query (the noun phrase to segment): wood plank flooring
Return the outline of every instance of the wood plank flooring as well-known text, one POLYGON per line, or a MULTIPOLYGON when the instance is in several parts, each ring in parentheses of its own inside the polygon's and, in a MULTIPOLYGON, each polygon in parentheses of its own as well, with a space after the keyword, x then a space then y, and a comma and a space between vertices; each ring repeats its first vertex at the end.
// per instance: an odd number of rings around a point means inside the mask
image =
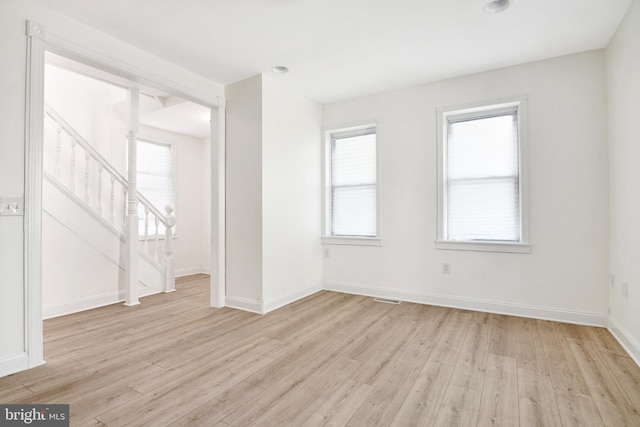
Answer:
POLYGON ((208 276, 201 275, 178 279, 177 292, 146 297, 140 306, 128 307, 118 304, 45 321, 45 366, 0 379, 0 403, 69 403, 73 426, 350 426, 640 426, 640 369, 605 329, 407 303, 397 305, 375 302, 370 298, 323 291, 264 316, 228 309, 208 308, 208 276))

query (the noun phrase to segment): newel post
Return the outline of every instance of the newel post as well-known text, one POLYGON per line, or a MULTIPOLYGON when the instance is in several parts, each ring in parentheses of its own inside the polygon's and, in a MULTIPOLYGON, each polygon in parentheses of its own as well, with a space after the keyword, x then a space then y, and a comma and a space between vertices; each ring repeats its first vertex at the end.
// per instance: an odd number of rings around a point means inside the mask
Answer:
POLYGON ((127 138, 128 146, 128 177, 127 200, 126 233, 127 269, 126 275, 125 298, 125 306, 131 306, 139 304, 138 265, 139 250, 138 237, 138 220, 137 207, 138 203, 137 194, 137 143, 139 100, 139 92, 138 88, 131 88, 128 93, 129 103, 129 118, 127 138))
POLYGON ((164 293, 175 292, 175 268, 173 250, 173 228, 176 222, 175 217, 173 213, 174 209, 170 204, 165 207, 166 216, 165 235, 165 282, 164 293))

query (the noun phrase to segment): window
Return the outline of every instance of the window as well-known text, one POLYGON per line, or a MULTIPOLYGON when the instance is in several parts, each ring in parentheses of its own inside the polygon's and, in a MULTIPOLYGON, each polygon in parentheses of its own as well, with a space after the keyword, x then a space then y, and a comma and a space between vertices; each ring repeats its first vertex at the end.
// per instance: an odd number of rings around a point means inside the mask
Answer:
MULTIPOLYGON (((173 172, 172 149, 170 145, 143 140, 137 140, 137 187, 139 192, 157 209, 165 216, 165 206, 168 204, 174 205, 175 200, 173 189, 173 172)), ((139 234, 144 237, 145 229, 145 217, 144 206, 139 202, 138 209, 139 234)), ((150 236, 155 233, 155 222, 150 214, 149 231, 150 236)), ((165 228, 160 222, 158 231, 159 235, 164 237, 165 228)))
POLYGON ((326 133, 325 156, 325 226, 323 242, 335 244, 352 244, 375 245, 381 244, 379 229, 379 183, 377 125, 368 125, 331 131, 326 133))
POLYGON ((439 169, 439 215, 437 248, 444 249, 477 250, 507 252, 529 252, 526 217, 526 178, 523 170, 524 142, 524 118, 525 98, 515 101, 486 106, 452 110, 438 110, 439 148, 438 157, 439 169))

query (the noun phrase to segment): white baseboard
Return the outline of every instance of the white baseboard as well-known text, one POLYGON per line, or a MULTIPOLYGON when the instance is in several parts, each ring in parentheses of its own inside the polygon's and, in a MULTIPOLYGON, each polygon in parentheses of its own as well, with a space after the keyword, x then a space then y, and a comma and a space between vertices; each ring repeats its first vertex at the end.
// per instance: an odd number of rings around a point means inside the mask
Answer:
POLYGON ((608 324, 608 329, 625 350, 635 362, 640 367, 640 342, 636 339, 623 327, 620 324, 616 319, 609 315, 608 324))
POLYGON ((181 277, 193 275, 198 274, 210 274, 210 270, 209 268, 199 267, 192 267, 188 268, 176 269, 175 274, 176 277, 181 277))
POLYGON ((320 284, 298 291, 284 295, 275 299, 265 302, 263 306, 263 315, 298 300, 306 297, 322 290, 323 288, 321 284, 320 284))
POLYGON ((324 289, 334 291, 374 297, 378 297, 425 304, 485 312, 556 321, 585 325, 605 327, 607 318, 605 314, 575 311, 544 307, 509 303, 452 296, 393 289, 338 282, 324 282, 324 289))
POLYGON ((225 306, 228 307, 241 310, 259 314, 262 314, 262 302, 260 301, 242 298, 229 296, 227 295, 225 298, 225 306))
POLYGON ((25 370, 29 368, 29 358, 27 353, 21 353, 17 355, 10 356, 0 359, 0 378, 9 375, 25 370))
POLYGON ((48 319, 87 310, 113 304, 124 301, 125 297, 124 291, 113 291, 115 292, 110 292, 72 300, 43 306, 43 319, 48 319))
MULTIPOLYGON (((43 320, 62 316, 92 309, 118 303, 125 301, 125 290, 120 291, 115 291, 67 301, 43 306, 43 320)), ((142 283, 139 290, 139 297, 143 297, 160 293, 163 291, 151 288, 142 283)))

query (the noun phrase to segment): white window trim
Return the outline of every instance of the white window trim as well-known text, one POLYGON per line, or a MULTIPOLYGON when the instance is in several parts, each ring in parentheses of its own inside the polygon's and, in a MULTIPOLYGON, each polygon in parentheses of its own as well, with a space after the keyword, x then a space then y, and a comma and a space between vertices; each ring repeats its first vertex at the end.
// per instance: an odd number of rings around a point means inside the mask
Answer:
MULTIPOLYGON (((176 206, 178 197, 177 192, 175 167, 176 163, 176 151, 174 142, 167 142, 145 136, 146 135, 142 133, 138 135, 137 134, 136 143, 141 141, 170 147, 172 166, 172 179, 174 202, 174 216, 175 214, 175 204, 176 206)), ((174 225, 172 237, 174 240, 178 238, 178 228, 174 225)), ((165 240, 165 234, 163 233, 158 234, 158 240, 165 240)), ((138 241, 144 241, 144 234, 138 233, 138 241)), ((165 215, 164 207, 159 211, 165 215)), ((150 234, 150 236, 155 238, 155 234, 150 234)))
POLYGON ((527 142, 527 96, 520 96, 511 98, 444 108, 437 108, 436 112, 437 120, 437 239, 435 243, 436 249, 492 252, 519 253, 531 253, 531 247, 529 239, 528 190, 528 180, 527 161, 528 157, 527 142), (447 123, 446 118, 448 114, 453 112, 457 115, 468 113, 476 113, 484 111, 490 111, 517 106, 517 113, 519 144, 519 168, 520 174, 519 178, 520 194, 520 224, 521 230, 519 242, 465 241, 453 241, 444 239, 446 199, 444 188, 446 172, 445 167, 445 146, 447 135, 447 123))
POLYGON ((322 176, 323 193, 322 202, 322 233, 321 244, 326 245, 380 246, 384 244, 381 235, 381 201, 382 197, 381 192, 381 134, 380 121, 376 119, 372 120, 338 125, 326 126, 323 131, 322 176), (377 225, 376 236, 371 237, 349 236, 333 236, 330 234, 331 226, 331 184, 330 180, 331 174, 331 147, 332 135, 347 132, 352 132, 365 129, 375 127, 376 137, 376 221, 377 225))

